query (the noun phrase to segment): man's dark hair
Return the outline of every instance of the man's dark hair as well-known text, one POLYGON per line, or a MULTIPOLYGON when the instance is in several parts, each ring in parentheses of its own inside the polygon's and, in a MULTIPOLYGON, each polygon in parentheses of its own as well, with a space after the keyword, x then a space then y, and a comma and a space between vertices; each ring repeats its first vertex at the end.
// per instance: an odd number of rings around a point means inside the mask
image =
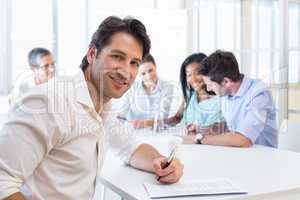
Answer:
MULTIPOLYGON (((186 58, 184 61, 181 66, 180 73, 180 78, 181 86, 184 98, 187 103, 191 97, 194 90, 193 88, 189 88, 187 84, 186 67, 191 64, 193 63, 197 63, 199 66, 203 59, 205 59, 207 56, 205 54, 201 53, 194 53, 186 58)), ((203 88, 208 94, 213 95, 216 93, 206 91, 208 90, 205 88, 207 87, 203 88)))
POLYGON ((141 63, 141 64, 149 62, 154 64, 156 67, 156 63, 154 58, 151 54, 147 54, 147 56, 146 54, 141 63))
POLYGON ((200 73, 205 76, 208 76, 211 80, 220 84, 221 84, 225 77, 229 78, 230 79, 235 82, 240 80, 242 76, 239 70, 238 62, 237 61, 233 53, 219 50, 217 50, 217 51, 208 56, 208 57, 201 62, 199 69, 199 73, 200 73))
MULTIPOLYGON (((133 18, 127 17, 123 19, 113 16, 109 16, 111 17, 106 18, 99 26, 95 33, 93 34, 89 47, 95 47, 97 50, 97 54, 99 54, 103 48, 111 42, 111 39, 114 34, 119 32, 123 32, 127 33, 131 35, 142 45, 143 49, 143 57, 149 53, 151 47, 151 43, 149 38, 147 34, 145 26, 138 20, 133 18)), ((86 56, 85 55, 80 66, 80 68, 84 71, 88 65, 89 64, 86 56)))
POLYGON ((28 62, 30 66, 35 68, 40 66, 41 62, 40 64, 40 59, 45 56, 50 55, 51 55, 51 53, 48 49, 44 48, 43 48, 37 47, 39 48, 35 48, 31 50, 28 54, 28 62))

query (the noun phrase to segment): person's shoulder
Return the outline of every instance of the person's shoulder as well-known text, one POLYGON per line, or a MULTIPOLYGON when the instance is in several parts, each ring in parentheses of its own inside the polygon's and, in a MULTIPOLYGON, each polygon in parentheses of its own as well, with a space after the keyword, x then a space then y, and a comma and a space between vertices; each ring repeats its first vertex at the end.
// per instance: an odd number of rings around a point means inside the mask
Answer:
POLYGON ((270 86, 262 80, 258 79, 251 79, 251 86, 248 91, 246 97, 248 103, 245 105, 247 105, 251 102, 255 101, 259 102, 272 99, 272 94, 270 90, 270 86))
POLYGON ((263 93, 270 93, 270 85, 263 81, 264 80, 258 79, 251 79, 252 81, 251 87, 249 91, 250 91, 251 96, 256 96, 263 93))

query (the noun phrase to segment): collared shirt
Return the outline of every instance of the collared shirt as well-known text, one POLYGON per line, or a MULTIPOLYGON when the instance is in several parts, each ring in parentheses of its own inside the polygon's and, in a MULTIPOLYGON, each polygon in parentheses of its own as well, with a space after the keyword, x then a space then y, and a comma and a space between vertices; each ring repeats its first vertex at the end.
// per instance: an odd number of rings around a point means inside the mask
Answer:
POLYGON ((158 79, 157 85, 156 86, 150 95, 147 94, 144 88, 141 80, 137 80, 132 87, 116 104, 120 111, 119 115, 128 119, 128 120, 141 119, 154 119, 156 114, 160 114, 162 118, 167 118, 169 114, 173 96, 173 92, 174 88, 172 84, 162 80, 158 79))
POLYGON ((277 147, 278 143, 278 137, 276 121, 276 112, 271 93, 270 92, 266 84, 259 80, 254 80, 249 78, 245 76, 242 81, 239 89, 237 93, 233 96, 226 96, 222 97, 222 111, 227 123, 229 130, 241 133, 242 134, 252 141, 253 144, 258 144, 273 147, 277 147))
POLYGON ((135 136, 128 127, 126 127, 120 122, 116 118, 110 111, 109 104, 106 104, 104 109, 100 115, 95 111, 93 103, 90 97, 86 82, 83 73, 80 71, 76 76, 70 77, 54 78, 47 83, 36 87, 31 91, 25 95, 21 102, 17 104, 13 107, 8 121, 3 127, 0 133, 0 200, 12 194, 20 191, 21 186, 25 185, 28 189, 31 196, 26 199, 43 200, 87 200, 92 198, 94 193, 96 176, 99 175, 108 146, 125 161, 129 161, 130 157, 139 144, 135 141, 135 136))
POLYGON ((222 114, 221 107, 221 100, 219 96, 215 96, 211 98, 198 102, 197 93, 193 92, 188 104, 185 108, 183 115, 184 124, 187 125, 192 123, 203 127, 222 122, 225 120, 222 114))

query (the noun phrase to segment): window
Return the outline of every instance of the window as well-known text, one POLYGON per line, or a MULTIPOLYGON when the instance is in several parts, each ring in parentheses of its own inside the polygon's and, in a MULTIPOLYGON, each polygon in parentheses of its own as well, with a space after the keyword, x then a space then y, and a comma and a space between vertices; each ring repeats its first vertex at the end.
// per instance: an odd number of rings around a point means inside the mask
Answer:
POLYGON ((288 55, 289 67, 289 83, 290 81, 288 93, 289 94, 288 99, 288 103, 289 119, 295 119, 300 120, 300 106, 299 102, 300 96, 300 83, 299 85, 300 79, 300 1, 291 1, 289 4, 289 41, 289 51, 288 55))
POLYGON ((17 79, 24 78, 24 75, 30 74, 29 66, 27 60, 27 56, 29 52, 32 48, 39 47, 44 47, 52 50, 53 43, 52 26, 52 2, 48 0, 29 0, 25 1, 19 0, 12 0, 12 10, 11 35, 12 61, 11 59, 12 65, 12 79, 14 83, 17 79))

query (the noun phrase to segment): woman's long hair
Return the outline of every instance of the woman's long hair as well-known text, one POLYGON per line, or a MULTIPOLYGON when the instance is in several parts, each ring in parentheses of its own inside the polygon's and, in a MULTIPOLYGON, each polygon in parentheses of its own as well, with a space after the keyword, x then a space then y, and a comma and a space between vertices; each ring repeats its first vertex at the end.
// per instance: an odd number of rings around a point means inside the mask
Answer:
POLYGON ((181 86, 185 102, 188 104, 190 97, 191 97, 194 90, 192 87, 188 87, 187 79, 186 74, 186 67, 192 63, 196 63, 200 66, 201 61, 207 57, 204 53, 195 53, 187 57, 184 61, 181 66, 180 73, 180 78, 181 86))

